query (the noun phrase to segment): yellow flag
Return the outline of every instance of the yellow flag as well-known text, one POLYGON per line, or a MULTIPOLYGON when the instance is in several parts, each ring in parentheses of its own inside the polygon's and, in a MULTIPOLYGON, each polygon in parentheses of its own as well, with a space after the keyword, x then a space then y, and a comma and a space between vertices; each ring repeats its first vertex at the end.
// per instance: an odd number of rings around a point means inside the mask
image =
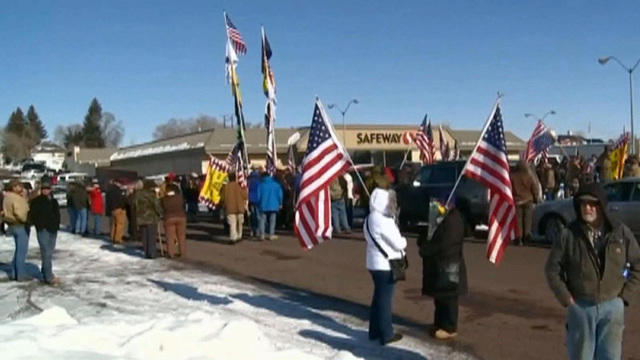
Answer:
POLYGON ((200 202, 204 203, 211 208, 215 208, 216 205, 220 203, 221 197, 221 188, 226 181, 228 176, 226 164, 213 157, 209 163, 206 177, 199 196, 200 202))
POLYGON ((627 152, 628 144, 624 143, 623 145, 611 151, 609 155, 609 159, 611 163, 611 179, 614 180, 619 179, 622 177, 624 170, 624 164, 627 156, 627 152))

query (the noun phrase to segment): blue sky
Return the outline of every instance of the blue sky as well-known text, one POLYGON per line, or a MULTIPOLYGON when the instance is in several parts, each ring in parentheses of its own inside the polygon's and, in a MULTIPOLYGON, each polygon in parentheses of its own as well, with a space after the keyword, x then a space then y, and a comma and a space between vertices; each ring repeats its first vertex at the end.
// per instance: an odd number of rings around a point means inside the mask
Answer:
MULTIPOLYGON (((219 117, 233 112, 232 96, 224 78, 225 32, 222 13, 225 9, 247 42, 248 54, 240 58, 238 72, 244 97, 246 119, 251 122, 262 122, 265 100, 261 87, 260 58, 260 25, 264 25, 274 53, 271 61, 278 88, 277 127, 309 126, 315 94, 326 104, 335 102, 342 106, 352 97, 361 100, 346 115, 347 123, 390 124, 418 124, 426 111, 435 122, 446 122, 454 128, 481 129, 498 90, 504 93, 502 105, 506 128, 527 139, 536 121, 523 116, 527 111, 541 115, 553 108, 558 114, 547 118, 547 124, 562 134, 569 130, 587 132, 590 122, 593 137, 616 138, 629 123, 629 97, 628 74, 613 61, 603 67, 596 62, 599 56, 614 55, 631 67, 640 56, 640 7, 633 1, 338 1, 118 1, 24 1, 3 1, 0 16, 0 122, 4 124, 13 110, 34 104, 51 135, 56 126, 82 122, 92 98, 97 97, 105 111, 111 112, 125 124, 125 145, 150 140, 154 127, 173 117, 186 118, 207 114, 219 117)), ((640 84, 634 72, 636 109, 640 108, 640 84)), ((328 110, 335 122, 342 119, 336 110, 328 110)))

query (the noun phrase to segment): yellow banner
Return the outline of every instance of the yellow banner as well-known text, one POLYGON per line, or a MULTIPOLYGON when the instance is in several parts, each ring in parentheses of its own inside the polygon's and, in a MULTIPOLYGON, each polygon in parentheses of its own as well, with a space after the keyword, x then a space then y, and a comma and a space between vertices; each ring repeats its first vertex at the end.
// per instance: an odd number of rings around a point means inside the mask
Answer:
POLYGON ((624 145, 611 151, 609 155, 609 159, 611 163, 611 179, 614 180, 619 179, 623 176, 624 168, 624 164, 627 156, 627 152, 628 144, 624 142, 624 145))
POLYGON ((205 181, 200 192, 199 198, 200 202, 204 203, 211 208, 215 208, 216 205, 220 203, 221 197, 221 189, 223 185, 227 180, 228 175, 226 170, 219 166, 217 159, 213 159, 209 164, 205 181))

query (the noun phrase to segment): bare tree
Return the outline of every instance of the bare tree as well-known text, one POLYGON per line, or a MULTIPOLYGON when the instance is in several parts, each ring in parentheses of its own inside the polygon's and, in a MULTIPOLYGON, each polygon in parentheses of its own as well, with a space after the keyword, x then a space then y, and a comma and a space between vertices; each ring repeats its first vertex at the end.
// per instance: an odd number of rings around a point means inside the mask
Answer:
POLYGON ((63 146, 68 149, 72 146, 78 145, 82 144, 83 140, 82 125, 78 124, 72 124, 74 125, 64 126, 60 125, 55 128, 54 135, 54 141, 58 144, 63 146))
POLYGON ((121 143, 123 139, 124 135, 124 128, 121 120, 116 120, 115 115, 109 112, 104 112, 102 116, 101 126, 101 130, 104 138, 106 147, 113 147, 117 148, 121 143))
POLYGON ((156 127, 153 133, 154 140, 158 140, 196 132, 210 130, 210 129, 222 127, 222 123, 215 117, 208 115, 198 115, 196 118, 180 119, 172 118, 165 123, 157 126, 156 127))

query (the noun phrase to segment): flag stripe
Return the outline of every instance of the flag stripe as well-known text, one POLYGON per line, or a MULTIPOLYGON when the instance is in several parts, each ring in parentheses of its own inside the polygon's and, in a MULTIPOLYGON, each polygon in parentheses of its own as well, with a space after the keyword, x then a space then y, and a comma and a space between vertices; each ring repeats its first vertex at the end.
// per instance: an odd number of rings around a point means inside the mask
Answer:
POLYGON ((306 249, 310 249, 319 244, 330 239, 332 231, 331 222, 331 211, 329 191, 329 184, 350 167, 347 161, 348 156, 339 144, 321 104, 318 99, 315 106, 305 157, 302 162, 302 176, 300 186, 300 192, 295 212, 294 231, 302 247, 306 249))
POLYGON ((508 244, 515 236, 515 206, 512 193, 507 154, 500 108, 496 105, 485 132, 471 155, 463 171, 465 175, 479 182, 489 189, 490 202, 488 223, 489 227, 487 247, 487 258, 493 263, 498 263, 501 259, 508 244))

